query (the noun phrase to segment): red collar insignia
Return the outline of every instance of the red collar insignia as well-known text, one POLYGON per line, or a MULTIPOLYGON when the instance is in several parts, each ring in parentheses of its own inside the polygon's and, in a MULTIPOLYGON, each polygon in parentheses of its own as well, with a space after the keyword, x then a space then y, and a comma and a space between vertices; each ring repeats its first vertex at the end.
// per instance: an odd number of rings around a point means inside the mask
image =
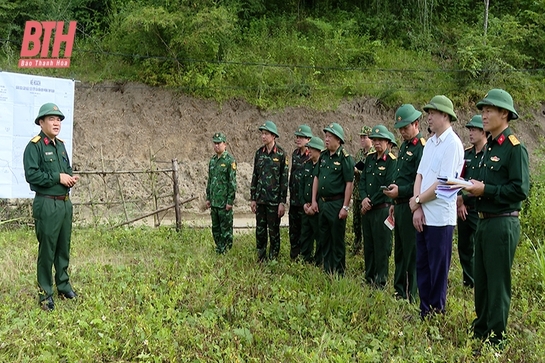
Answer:
POLYGON ((50 142, 50 140, 46 137, 44 137, 44 142, 47 146, 50 142))
POLYGON ((504 142, 506 138, 503 133, 497 140, 498 144, 501 145, 502 145, 503 141, 504 142))
POLYGON ((386 161, 387 159, 387 155, 385 152, 384 155, 382 157, 383 161, 386 161))
POLYGON ((416 138, 413 138, 412 143, 413 145, 417 145, 419 141, 418 137, 414 137, 416 138))

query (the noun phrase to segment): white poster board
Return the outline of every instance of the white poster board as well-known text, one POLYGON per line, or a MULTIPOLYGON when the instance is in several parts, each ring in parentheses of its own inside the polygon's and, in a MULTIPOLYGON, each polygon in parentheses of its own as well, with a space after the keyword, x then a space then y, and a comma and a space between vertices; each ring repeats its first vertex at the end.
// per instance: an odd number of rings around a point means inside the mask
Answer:
POLYGON ((45 103, 51 102, 56 104, 65 116, 61 126, 61 131, 58 137, 64 141, 66 149, 72 164, 72 145, 75 84, 73 80, 4 72, 0 71, 0 198, 33 198, 34 195, 24 177, 23 158, 24 149, 31 139, 40 132, 40 127, 35 125, 34 121, 38 114, 41 106, 45 103))

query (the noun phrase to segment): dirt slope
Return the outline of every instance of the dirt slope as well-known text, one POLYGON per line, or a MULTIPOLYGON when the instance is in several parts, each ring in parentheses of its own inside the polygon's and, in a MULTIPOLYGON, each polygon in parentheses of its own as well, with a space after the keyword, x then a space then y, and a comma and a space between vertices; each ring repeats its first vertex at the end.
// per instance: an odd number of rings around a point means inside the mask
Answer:
MULTIPOLYGON (((223 104, 176 94, 170 91, 138 84, 102 84, 96 86, 80 85, 76 86, 73 164, 77 170, 131 170, 149 168, 152 157, 157 161, 169 161, 176 157, 180 163, 180 188, 184 196, 197 195, 200 199, 186 206, 187 210, 198 212, 203 211, 208 159, 213 155, 211 137, 214 132, 224 132, 228 138, 228 148, 236 157, 238 164, 238 189, 235 204, 237 212, 244 213, 249 211, 249 189, 254 151, 260 146, 259 127, 267 118, 277 123, 280 136, 278 143, 291 153, 295 147, 293 133, 299 124, 308 124, 315 134, 323 138, 322 128, 332 122, 338 122, 344 127, 349 152, 355 153, 359 146, 359 130, 363 124, 371 126, 383 123, 392 131, 394 110, 386 110, 374 99, 357 99, 343 103, 335 110, 322 112, 300 107, 294 107, 273 111, 262 111, 242 100, 234 99, 223 104)), ((545 125, 545 106, 540 109, 521 113, 523 121, 512 123, 517 135, 531 151, 535 149, 545 125)), ((463 126, 476 110, 456 110, 461 121, 455 124, 455 129, 467 146, 468 134, 463 126)), ((80 192, 76 188, 73 193, 76 198, 80 192)), ((139 193, 136 185, 134 193, 139 193)))

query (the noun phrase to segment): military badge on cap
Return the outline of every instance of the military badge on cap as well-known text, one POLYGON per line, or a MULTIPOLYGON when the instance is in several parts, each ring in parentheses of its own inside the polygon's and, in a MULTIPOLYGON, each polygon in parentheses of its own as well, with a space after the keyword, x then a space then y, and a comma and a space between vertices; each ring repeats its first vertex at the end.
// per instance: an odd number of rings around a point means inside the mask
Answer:
POLYGON ((215 133, 213 136, 213 142, 216 143, 226 142, 226 136, 222 133, 215 133))

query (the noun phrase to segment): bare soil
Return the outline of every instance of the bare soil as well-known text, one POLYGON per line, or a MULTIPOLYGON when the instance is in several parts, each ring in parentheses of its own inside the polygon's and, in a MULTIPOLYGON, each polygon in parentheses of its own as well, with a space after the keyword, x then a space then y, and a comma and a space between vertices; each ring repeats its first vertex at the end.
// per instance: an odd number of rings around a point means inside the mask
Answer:
MULTIPOLYGON (((180 187, 182 198, 195 195, 199 198, 185 206, 185 212, 197 215, 204 212, 208 160, 213 154, 212 136, 216 131, 227 134, 228 150, 237 158, 238 168, 237 172, 238 186, 235 207, 236 213, 245 214, 249 213, 249 190, 254 152, 260 145, 260 134, 257 128, 268 118, 275 122, 281 135, 277 143, 291 154, 295 146, 293 133, 300 124, 308 124, 315 134, 323 137, 323 127, 335 121, 343 125, 347 141, 346 146, 351 153, 355 153, 359 147, 359 131, 361 126, 383 124, 393 131, 394 110, 385 108, 378 100, 370 98, 359 98, 343 102, 335 110, 319 111, 303 107, 291 107, 281 110, 264 111, 240 99, 232 99, 222 104, 209 100, 198 99, 171 91, 138 84, 101 84, 96 86, 78 85, 76 89, 74 131, 73 163, 75 170, 133 170, 148 169, 153 162, 167 166, 171 159, 178 159, 180 171, 180 187)), ((537 110, 518 110, 522 118, 512 124, 519 139, 526 144, 531 154, 538 146, 545 127, 545 104, 537 110)), ((468 146, 468 132, 463 126, 475 112, 476 108, 457 110, 460 121, 454 124, 455 131, 460 135, 464 144, 468 146)), ((74 188, 74 197, 82 196, 82 192, 74 188)), ((140 186, 134 185, 133 193, 138 195, 140 186)), ((124 187, 130 188, 130 182, 125 182, 124 187)), ((424 120, 421 131, 427 127, 424 120)))

